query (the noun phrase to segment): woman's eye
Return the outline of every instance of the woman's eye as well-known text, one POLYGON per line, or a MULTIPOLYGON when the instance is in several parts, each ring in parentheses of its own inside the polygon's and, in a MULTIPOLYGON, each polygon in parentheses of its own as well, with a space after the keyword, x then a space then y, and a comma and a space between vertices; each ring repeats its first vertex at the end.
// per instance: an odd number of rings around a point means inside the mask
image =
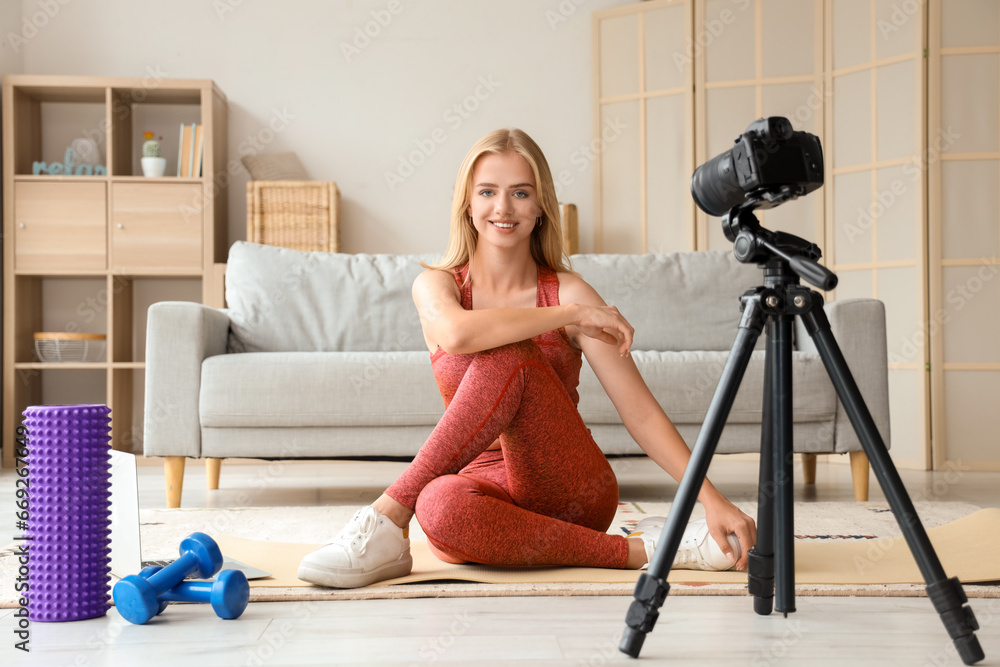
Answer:
POLYGON ((516 197, 521 198, 523 198, 528 197, 528 193, 527 193, 523 191, 518 191, 514 193, 516 197))
POLYGON ((488 196, 492 195, 492 190, 482 190, 479 194, 482 196, 488 196))

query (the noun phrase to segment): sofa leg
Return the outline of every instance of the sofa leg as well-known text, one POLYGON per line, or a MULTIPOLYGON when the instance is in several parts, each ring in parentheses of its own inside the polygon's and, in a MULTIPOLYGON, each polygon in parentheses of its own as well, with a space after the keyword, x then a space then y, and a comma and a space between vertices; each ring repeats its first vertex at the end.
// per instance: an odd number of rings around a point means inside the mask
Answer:
POLYGON ((803 477, 805 484, 815 484, 817 464, 817 454, 803 453, 801 457, 803 473, 803 477))
POLYGON ((221 467, 221 458, 206 458, 206 466, 207 488, 210 490, 217 490, 219 487, 219 482, 221 467))
POLYGON ((868 500, 869 496, 869 476, 870 466, 869 461, 864 451, 850 451, 850 458, 851 468, 853 483, 855 500, 858 502, 864 502, 868 500))
POLYGON ((166 493, 166 504, 167 508, 180 508, 183 486, 183 480, 186 460, 185 457, 172 456, 164 458, 165 471, 166 493))

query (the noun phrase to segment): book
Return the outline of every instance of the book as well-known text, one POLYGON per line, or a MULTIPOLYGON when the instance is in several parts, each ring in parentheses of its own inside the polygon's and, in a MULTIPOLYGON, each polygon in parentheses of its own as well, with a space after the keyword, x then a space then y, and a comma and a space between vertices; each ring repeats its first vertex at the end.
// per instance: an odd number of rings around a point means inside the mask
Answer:
POLYGON ((181 133, 178 177, 190 177, 191 173, 191 164, 193 149, 193 135, 194 125, 181 124, 181 133))
POLYGON ((194 139, 193 162, 193 166, 191 174, 192 177, 202 177, 202 165, 204 149, 204 136, 203 125, 198 124, 195 130, 194 139))
POLYGON ((197 124, 192 122, 190 130, 189 143, 188 162, 187 177, 195 177, 194 168, 195 154, 194 150, 195 146, 195 136, 197 124))
POLYGON ((177 173, 176 172, 177 177, 181 177, 182 166, 183 162, 184 132, 184 125, 182 122, 180 126, 178 146, 177 173))

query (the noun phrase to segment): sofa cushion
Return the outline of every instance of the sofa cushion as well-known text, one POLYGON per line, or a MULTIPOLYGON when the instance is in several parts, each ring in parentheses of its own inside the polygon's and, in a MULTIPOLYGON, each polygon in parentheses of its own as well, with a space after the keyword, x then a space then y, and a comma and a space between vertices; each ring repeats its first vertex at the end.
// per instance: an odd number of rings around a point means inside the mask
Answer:
POLYGON ((353 351, 426 351, 418 316, 411 295, 412 282, 422 270, 420 260, 431 261, 432 256, 345 254, 299 251, 278 247, 237 241, 230 250, 225 280, 227 305, 231 320, 229 352, 353 351))
MULTIPOLYGON (((730 352, 707 351, 665 352, 635 350, 631 355, 651 392, 675 424, 702 424, 730 352)), ((837 407, 835 390, 827 375, 821 359, 816 353, 793 352, 792 377, 794 422, 807 422, 833 420, 837 407)), ((764 351, 754 352, 734 401, 727 423, 760 423, 762 410, 764 369, 764 351)), ((580 412, 587 424, 620 424, 621 420, 611 401, 602 389, 591 367, 585 361, 580 376, 580 412)))
MULTIPOLYGON (((730 350, 741 318, 739 297, 747 290, 763 283, 763 272, 752 264, 737 262, 731 250, 686 253, 612 254, 584 254, 571 256, 572 267, 610 304, 617 307, 635 329, 633 349, 671 351, 694 350, 730 350)), ((761 335, 756 349, 763 349, 765 339, 761 335)))
POLYGON ((286 427, 435 425, 443 414, 444 404, 433 376, 426 347, 422 352, 302 352, 229 354, 210 357, 202 363, 202 387, 199 406, 202 427, 286 427))

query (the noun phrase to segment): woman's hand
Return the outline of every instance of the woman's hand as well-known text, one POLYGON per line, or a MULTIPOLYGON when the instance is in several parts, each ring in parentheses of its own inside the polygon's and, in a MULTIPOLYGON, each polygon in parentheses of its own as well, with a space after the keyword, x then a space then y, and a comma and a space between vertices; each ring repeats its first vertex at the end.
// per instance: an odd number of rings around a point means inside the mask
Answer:
POLYGON ((634 329, 614 306, 599 306, 584 304, 578 304, 578 314, 575 324, 581 334, 612 345, 617 345, 619 353, 623 356, 627 355, 633 341, 634 329))
POLYGON ((747 515, 726 499, 720 495, 718 499, 709 504, 705 505, 706 513, 706 520, 711 536, 719 545, 724 553, 731 554, 732 548, 727 538, 729 533, 735 533, 741 543, 741 553, 736 565, 737 570, 747 570, 748 550, 756 544, 756 526, 752 518, 747 515))

